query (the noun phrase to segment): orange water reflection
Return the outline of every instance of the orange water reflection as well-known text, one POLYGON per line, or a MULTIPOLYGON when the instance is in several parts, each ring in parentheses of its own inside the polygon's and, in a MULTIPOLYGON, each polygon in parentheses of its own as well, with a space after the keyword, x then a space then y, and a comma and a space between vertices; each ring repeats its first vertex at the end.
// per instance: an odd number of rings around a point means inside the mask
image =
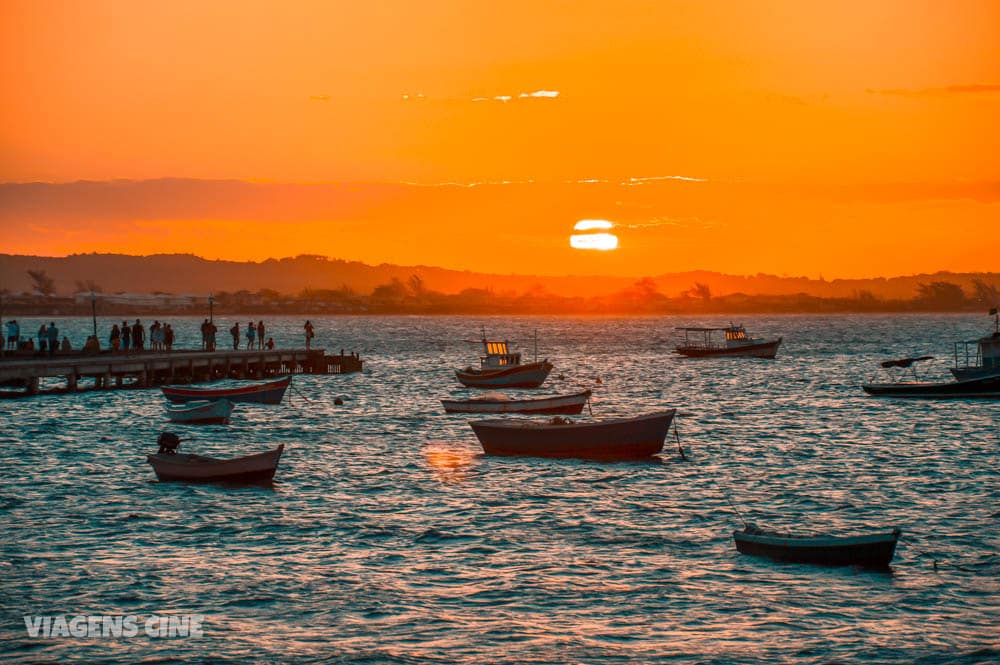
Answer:
POLYGON ((439 480, 444 483, 459 483, 465 480, 479 452, 461 444, 445 442, 429 442, 424 448, 424 454, 426 462, 439 480))

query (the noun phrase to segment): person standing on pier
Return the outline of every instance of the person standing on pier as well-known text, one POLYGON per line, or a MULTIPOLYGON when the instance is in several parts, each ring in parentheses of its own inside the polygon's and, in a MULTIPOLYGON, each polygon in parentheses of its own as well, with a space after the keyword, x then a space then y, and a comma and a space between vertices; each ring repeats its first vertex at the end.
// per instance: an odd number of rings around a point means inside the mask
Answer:
POLYGON ((209 322, 207 327, 208 339, 208 347, 210 351, 214 351, 216 348, 216 336, 218 329, 216 325, 212 322, 209 322))
POLYGON ((44 323, 42 323, 37 335, 39 350, 44 353, 47 347, 47 329, 44 323))
POLYGON ((258 322, 257 332, 257 336, 260 350, 264 348, 265 340, 265 327, 262 320, 258 322))
POLYGON ((174 333, 173 328, 168 324, 164 324, 164 344, 168 352, 171 352, 174 340, 174 333))
POLYGON ((200 326, 202 341, 202 350, 208 350, 208 328, 209 322, 206 318, 200 326))
POLYGON ((7 349, 16 351, 18 347, 19 337, 20 333, 19 326, 16 320, 12 320, 7 323, 7 349))
POLYGON ((131 342, 131 329, 127 321, 123 321, 120 330, 122 351, 127 354, 130 350, 131 342))
POLYGON ((313 324, 311 324, 311 321, 307 320, 304 325, 305 337, 305 346, 306 350, 310 350, 311 346, 311 341, 314 336, 314 331, 313 324))
POLYGON ((141 352, 144 350, 145 336, 145 329, 138 318, 132 328, 132 341, 133 349, 137 352, 141 352))
POLYGON ((233 340, 233 349, 238 351, 240 339, 239 323, 237 321, 230 330, 231 335, 233 340))
POLYGON ((162 339, 160 335, 160 324, 158 320, 154 320, 154 323, 150 326, 149 333, 151 350, 156 351, 160 350, 160 343, 162 339))
POLYGON ((109 342, 111 346, 113 352, 118 352, 120 346, 121 336, 121 332, 116 322, 111 330, 109 338, 109 342))
POLYGON ((49 349, 49 355, 52 356, 58 348, 59 344, 59 331, 54 321, 50 323, 50 324, 47 330, 47 337, 49 349))
POLYGON ((247 346, 248 350, 253 350, 256 332, 256 327, 253 321, 250 321, 247 326, 246 336, 248 341, 247 346))

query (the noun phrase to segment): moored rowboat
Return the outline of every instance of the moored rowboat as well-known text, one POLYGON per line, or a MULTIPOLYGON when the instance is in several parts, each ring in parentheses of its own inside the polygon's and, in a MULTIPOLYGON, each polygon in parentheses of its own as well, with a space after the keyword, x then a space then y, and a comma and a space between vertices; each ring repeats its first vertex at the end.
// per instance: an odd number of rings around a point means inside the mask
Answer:
POLYGON ((184 403, 189 401, 226 399, 232 402, 274 404, 279 404, 293 377, 289 375, 278 380, 274 381, 230 388, 190 388, 174 386, 165 386, 161 388, 165 397, 175 403, 184 403))
POLYGON ((580 414, 591 394, 590 389, 576 393, 535 399, 510 399, 504 396, 488 396, 465 400, 440 400, 447 413, 511 413, 534 414, 580 414))
POLYGON ((475 421, 469 423, 483 447, 485 453, 490 455, 586 458, 606 458, 623 459, 651 457, 661 451, 676 410, 671 409, 636 417, 577 423, 560 418, 544 422, 511 419, 475 421))
POLYGON ((211 482, 270 482, 273 478, 284 447, 281 443, 276 449, 253 455, 231 459, 217 459, 193 454, 175 453, 160 453, 147 456, 147 460, 152 466, 160 481, 211 482))
POLYGON ((228 424, 234 405, 232 401, 225 399, 221 399, 202 403, 187 403, 183 406, 165 405, 169 421, 190 424, 228 424))
POLYGON ((851 565, 872 568, 887 568, 893 556, 901 532, 899 528, 894 528, 889 532, 842 537, 801 537, 764 531, 748 524, 744 531, 734 531, 733 536, 738 552, 745 554, 763 556, 782 561, 836 566, 851 565))

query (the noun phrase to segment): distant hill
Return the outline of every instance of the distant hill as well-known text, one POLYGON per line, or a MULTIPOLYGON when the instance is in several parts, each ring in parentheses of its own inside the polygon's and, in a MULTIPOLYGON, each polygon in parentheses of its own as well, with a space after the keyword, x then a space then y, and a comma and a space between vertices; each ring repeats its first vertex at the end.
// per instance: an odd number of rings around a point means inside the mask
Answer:
MULTIPOLYGON (((453 295, 465 289, 488 289, 498 293, 543 291, 560 296, 605 296, 631 288, 646 275, 637 277, 496 275, 423 266, 373 265, 307 255, 257 262, 212 261, 187 254, 139 256, 112 254, 81 254, 64 257, 47 257, 0 254, 0 288, 23 293, 33 289, 27 270, 44 271, 53 281, 57 293, 66 295, 78 290, 78 284, 92 282, 108 293, 195 293, 272 290, 293 295, 305 289, 339 289, 346 286, 360 294, 369 294, 378 286, 396 279, 406 282, 415 274, 427 289, 453 295)), ((768 275, 738 276, 705 271, 692 271, 649 276, 658 292, 675 297, 699 284, 707 285, 716 297, 736 293, 752 295, 786 295, 802 293, 821 298, 851 298, 864 291, 879 299, 907 299, 916 296, 919 284, 943 281, 957 284, 969 293, 976 278, 1000 288, 1000 273, 939 273, 887 278, 826 280, 768 275)))

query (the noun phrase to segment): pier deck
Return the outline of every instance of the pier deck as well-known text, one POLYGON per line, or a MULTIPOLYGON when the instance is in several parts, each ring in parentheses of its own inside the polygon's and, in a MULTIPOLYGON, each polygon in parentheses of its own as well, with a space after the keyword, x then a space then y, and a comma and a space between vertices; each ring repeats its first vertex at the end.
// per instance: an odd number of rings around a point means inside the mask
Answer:
POLYGON ((26 389, 23 394, 38 394, 41 379, 65 378, 63 391, 76 392, 81 378, 93 378, 95 390, 125 387, 150 387, 171 383, 201 383, 225 378, 258 379, 294 373, 328 374, 362 371, 362 361, 355 354, 328 356, 323 349, 289 349, 285 350, 176 350, 169 352, 109 353, 86 355, 80 353, 39 356, 8 355, 0 360, 0 386, 26 389))

